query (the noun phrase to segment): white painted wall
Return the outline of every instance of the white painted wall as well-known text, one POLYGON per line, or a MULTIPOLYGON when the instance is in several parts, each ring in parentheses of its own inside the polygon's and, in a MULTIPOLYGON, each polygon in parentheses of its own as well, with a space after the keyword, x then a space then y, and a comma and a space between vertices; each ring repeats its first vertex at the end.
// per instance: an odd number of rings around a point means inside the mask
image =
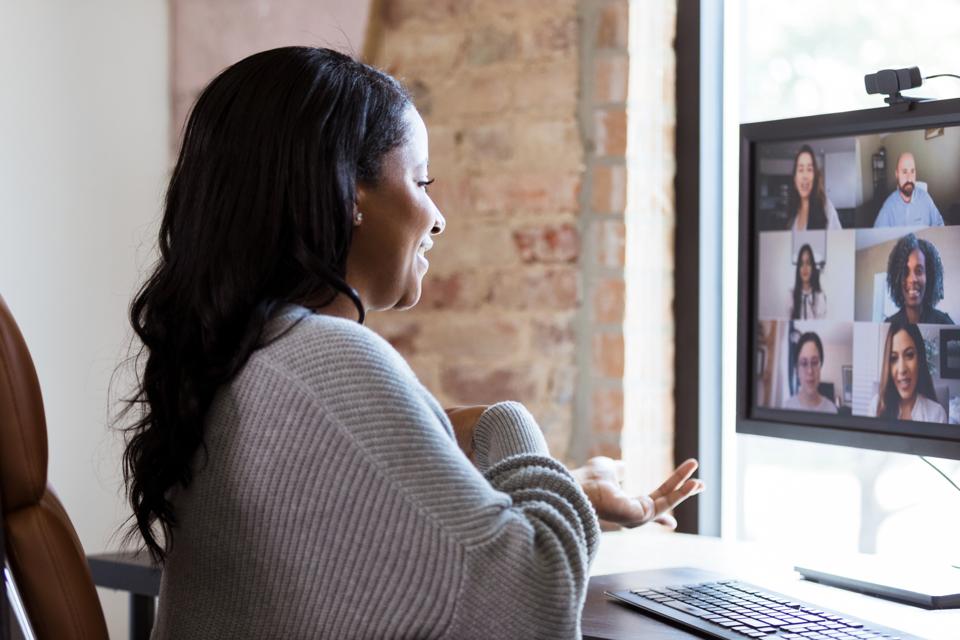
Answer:
MULTIPOLYGON (((120 479, 120 439, 109 430, 108 384, 130 338, 125 311, 150 255, 168 166, 169 88, 168 14, 165 0, 0 0, 0 292, 14 313, 30 347, 44 394, 49 440, 49 478, 64 503, 87 553, 118 547, 119 539, 114 535, 126 514, 120 479)), ((112 638, 126 637, 126 599, 122 594, 101 591, 112 638)))

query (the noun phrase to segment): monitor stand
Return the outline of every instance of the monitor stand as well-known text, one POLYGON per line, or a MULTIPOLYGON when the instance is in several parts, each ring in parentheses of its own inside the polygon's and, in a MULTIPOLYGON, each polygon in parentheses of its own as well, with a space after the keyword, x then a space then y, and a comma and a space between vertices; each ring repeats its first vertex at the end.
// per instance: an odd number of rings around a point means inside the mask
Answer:
POLYGON ((904 562, 876 556, 858 556, 833 558, 828 562, 809 563, 794 568, 807 580, 930 609, 947 609, 960 608, 960 568, 944 564, 940 565, 904 562))

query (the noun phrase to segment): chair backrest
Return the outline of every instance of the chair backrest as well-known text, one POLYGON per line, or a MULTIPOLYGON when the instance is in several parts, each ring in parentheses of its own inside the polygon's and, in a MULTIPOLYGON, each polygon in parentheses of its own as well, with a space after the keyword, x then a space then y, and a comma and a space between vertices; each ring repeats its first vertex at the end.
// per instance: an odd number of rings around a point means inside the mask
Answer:
POLYGON ((104 618, 85 556, 76 533, 62 505, 47 487, 47 450, 46 429, 42 398, 35 369, 22 335, 4 300, 0 295, 0 499, 7 558, 30 621, 39 640, 86 638, 100 640, 108 637, 104 618))

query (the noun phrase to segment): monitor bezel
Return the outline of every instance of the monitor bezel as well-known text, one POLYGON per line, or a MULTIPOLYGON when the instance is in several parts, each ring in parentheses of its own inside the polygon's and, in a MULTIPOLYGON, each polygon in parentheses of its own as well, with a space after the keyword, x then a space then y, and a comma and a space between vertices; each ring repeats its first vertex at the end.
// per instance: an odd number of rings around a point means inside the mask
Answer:
POLYGON ((745 124, 740 126, 740 141, 738 299, 738 330, 736 431, 741 433, 836 445, 960 460, 960 426, 910 423, 911 433, 907 434, 874 418, 862 416, 845 416, 843 425, 836 424, 837 417, 806 412, 791 412, 752 406, 755 381, 754 363, 758 273, 756 267, 759 239, 751 213, 755 197, 754 152, 756 144, 765 143, 860 135, 939 127, 960 126, 960 99, 912 103, 909 108, 889 107, 745 124), (957 432, 952 438, 944 431, 955 428, 957 432))

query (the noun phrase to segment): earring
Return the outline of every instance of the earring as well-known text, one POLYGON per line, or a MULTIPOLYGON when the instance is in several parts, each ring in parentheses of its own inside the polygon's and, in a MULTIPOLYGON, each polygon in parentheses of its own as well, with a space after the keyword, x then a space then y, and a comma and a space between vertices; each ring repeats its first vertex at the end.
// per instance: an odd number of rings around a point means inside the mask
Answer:
POLYGON ((354 226, 358 226, 362 223, 363 217, 363 213, 358 211, 354 213, 354 226))

